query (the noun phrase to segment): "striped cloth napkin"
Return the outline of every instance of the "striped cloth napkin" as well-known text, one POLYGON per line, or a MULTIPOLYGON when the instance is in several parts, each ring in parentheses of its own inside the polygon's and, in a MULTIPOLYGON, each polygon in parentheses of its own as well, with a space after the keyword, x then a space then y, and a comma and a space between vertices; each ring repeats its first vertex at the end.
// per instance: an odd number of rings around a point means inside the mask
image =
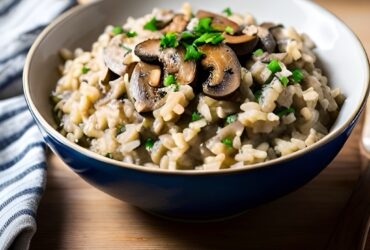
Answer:
POLYGON ((46 178, 46 171, 45 144, 28 110, 23 96, 15 96, 21 94, 21 81, 22 71, 26 55, 32 43, 41 30, 52 20, 63 11, 75 4, 75 0, 0 0, 0 100, 0 147, 0 249, 28 249, 32 237, 36 230, 35 216, 39 201, 44 189, 46 178))

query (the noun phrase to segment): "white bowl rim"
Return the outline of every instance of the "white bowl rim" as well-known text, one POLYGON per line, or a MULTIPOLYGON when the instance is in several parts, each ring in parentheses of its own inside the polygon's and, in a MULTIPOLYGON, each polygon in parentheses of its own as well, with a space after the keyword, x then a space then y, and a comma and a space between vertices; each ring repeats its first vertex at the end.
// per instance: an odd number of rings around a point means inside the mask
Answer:
POLYGON ((316 149, 323 145, 328 143, 344 132, 359 115, 365 106, 370 88, 369 73, 370 65, 368 57, 365 49, 357 35, 353 32, 345 22, 328 10, 314 2, 306 0, 299 0, 301 1, 310 4, 319 9, 332 18, 343 25, 347 32, 356 40, 363 51, 366 58, 362 58, 367 62, 367 67, 365 71, 366 75, 366 91, 362 93, 361 101, 342 125, 333 130, 323 138, 317 142, 303 149, 282 157, 264 162, 245 166, 240 168, 234 168, 215 170, 167 170, 163 169, 146 167, 135 164, 127 163, 105 157, 80 146, 70 141, 62 135, 48 123, 38 111, 32 100, 29 88, 28 79, 30 66, 35 52, 39 45, 49 32, 65 19, 72 15, 76 14, 81 10, 100 3, 102 1, 95 1, 88 4, 75 6, 58 17, 46 27, 36 39, 29 51, 25 63, 23 74, 23 87, 25 98, 32 115, 49 135, 62 144, 82 154, 87 157, 116 166, 144 172, 168 175, 206 175, 229 174, 239 172, 254 170, 260 168, 271 167, 299 157, 316 149))

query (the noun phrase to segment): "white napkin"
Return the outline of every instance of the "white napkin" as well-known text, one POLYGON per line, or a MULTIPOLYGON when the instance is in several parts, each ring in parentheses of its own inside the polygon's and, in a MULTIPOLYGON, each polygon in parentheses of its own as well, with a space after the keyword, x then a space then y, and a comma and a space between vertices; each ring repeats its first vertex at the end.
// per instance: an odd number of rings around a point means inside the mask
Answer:
MULTIPOLYGON (((46 182, 46 171, 45 144, 28 110, 23 95, 0 101, 0 249, 28 249, 32 237, 36 230, 36 210, 46 182)), ((25 57, 32 43, 41 30, 60 13, 76 3, 72 0, 0 0, 0 99, 21 94, 21 78, 25 57)))

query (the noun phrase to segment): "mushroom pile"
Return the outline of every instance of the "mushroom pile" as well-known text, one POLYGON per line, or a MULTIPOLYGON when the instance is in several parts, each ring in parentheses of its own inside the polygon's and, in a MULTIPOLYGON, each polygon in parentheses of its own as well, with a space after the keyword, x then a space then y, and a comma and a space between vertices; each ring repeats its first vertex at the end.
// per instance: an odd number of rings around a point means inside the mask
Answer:
POLYGON ((203 10, 199 10, 193 19, 182 14, 175 14, 160 21, 154 18, 146 25, 149 30, 162 34, 160 38, 150 38, 136 44, 133 50, 122 45, 125 34, 114 36, 104 51, 104 62, 111 72, 117 75, 129 74, 130 80, 127 90, 128 96, 134 104, 136 110, 141 113, 153 111, 161 107, 165 102, 168 91, 176 91, 176 86, 183 85, 190 85, 195 92, 199 92, 216 99, 227 98, 239 88, 241 76, 241 62, 245 61, 257 48, 261 48, 270 53, 274 52, 277 45, 271 31, 276 25, 268 23, 257 26, 246 26, 240 25, 225 16, 220 15, 203 10), (139 60, 134 62, 126 60, 128 53, 133 53, 139 60), (168 88, 169 84, 175 87, 168 88))

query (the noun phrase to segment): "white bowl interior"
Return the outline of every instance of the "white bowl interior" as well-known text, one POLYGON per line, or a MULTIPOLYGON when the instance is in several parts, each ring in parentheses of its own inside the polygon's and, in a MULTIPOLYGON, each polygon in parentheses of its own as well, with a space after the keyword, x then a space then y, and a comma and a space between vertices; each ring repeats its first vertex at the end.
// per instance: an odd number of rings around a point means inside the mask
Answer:
MULTIPOLYGON (((225 7, 229 7, 236 12, 253 14, 258 22, 271 21, 294 27, 300 32, 305 32, 310 36, 317 46, 315 51, 324 67, 324 72, 329 78, 331 86, 340 88, 347 98, 337 120, 332 129, 336 130, 348 122, 354 115, 363 101, 367 91, 369 74, 367 57, 360 43, 354 34, 341 22, 330 13, 311 2, 303 0, 281 0, 277 1, 263 0, 256 1, 234 0, 223 1, 217 0, 188 0, 195 9, 206 9, 216 12, 221 12, 225 7)), ((73 49, 79 47, 90 49, 91 45, 103 31, 105 26, 109 24, 121 24, 130 16, 138 17, 150 12, 154 7, 180 9, 182 1, 144 0, 127 1, 113 0, 105 0, 100 3, 83 8, 68 17, 63 19, 47 31, 47 35, 39 39, 39 44, 34 49, 30 64, 26 92, 28 88, 32 102, 42 117, 50 124, 54 124, 48 98, 58 79, 57 67, 60 62, 58 55, 59 49, 63 47, 73 49)))

